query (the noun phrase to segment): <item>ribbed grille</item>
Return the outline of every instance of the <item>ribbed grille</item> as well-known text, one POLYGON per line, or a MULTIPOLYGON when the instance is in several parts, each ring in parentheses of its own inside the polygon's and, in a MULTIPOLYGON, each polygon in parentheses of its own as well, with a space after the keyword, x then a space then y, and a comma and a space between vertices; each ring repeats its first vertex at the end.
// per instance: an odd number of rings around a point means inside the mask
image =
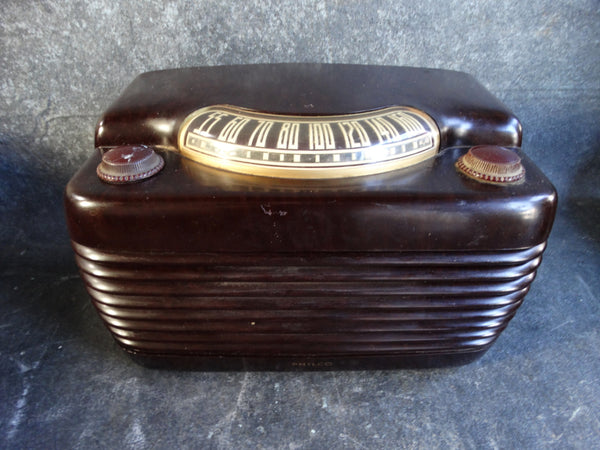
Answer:
POLYGON ((127 349, 148 354, 247 356, 322 356, 450 353, 485 349, 494 341, 513 316, 534 278, 545 244, 519 251, 434 253, 426 252, 352 254, 263 255, 221 254, 170 255, 166 254, 124 255, 98 251, 74 243, 78 263, 95 306, 117 340, 127 349))

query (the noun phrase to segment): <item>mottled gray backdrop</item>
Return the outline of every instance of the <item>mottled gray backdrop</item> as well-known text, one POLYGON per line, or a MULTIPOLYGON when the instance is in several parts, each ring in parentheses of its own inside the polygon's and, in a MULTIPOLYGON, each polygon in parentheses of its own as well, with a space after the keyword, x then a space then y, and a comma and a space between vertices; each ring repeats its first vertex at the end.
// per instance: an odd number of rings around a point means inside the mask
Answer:
POLYGON ((598 439, 597 379, 599 332, 585 328, 598 313, 598 257, 600 110, 600 4, 598 0, 508 1, 305 0, 137 1, 92 0, 88 1, 5 0, 0 3, 0 249, 3 286, 1 301, 13 305, 2 310, 2 344, 0 446, 82 447, 97 446, 165 447, 178 446, 320 448, 382 448, 430 446, 487 447, 588 446, 598 439), (513 323, 495 353, 476 365, 445 371, 319 375, 217 374, 149 374, 116 355, 116 349, 91 312, 64 319, 71 307, 88 301, 74 269, 63 217, 61 196, 65 183, 93 150, 93 130, 100 114, 138 73, 155 69, 260 62, 324 62, 421 66, 470 72, 515 112, 524 125, 524 149, 558 187, 561 203, 556 235, 527 307, 513 323), (51 348, 37 359, 40 344, 27 337, 30 317, 44 333, 35 339, 69 339, 81 348, 60 349, 73 360, 59 364, 51 348), (35 316, 17 316, 20 304, 35 311, 48 294, 58 306, 42 309, 52 323, 35 316), (99 371, 84 365, 76 355, 91 348, 99 371), (87 326, 103 344, 89 346, 87 326), (43 295, 33 282, 41 278, 48 283, 43 295), (93 380, 85 391, 78 373, 93 380), (45 361, 47 386, 41 380, 41 362, 45 361), (524 350, 534 339, 535 352, 524 350), (77 407, 79 394, 87 401, 77 407))

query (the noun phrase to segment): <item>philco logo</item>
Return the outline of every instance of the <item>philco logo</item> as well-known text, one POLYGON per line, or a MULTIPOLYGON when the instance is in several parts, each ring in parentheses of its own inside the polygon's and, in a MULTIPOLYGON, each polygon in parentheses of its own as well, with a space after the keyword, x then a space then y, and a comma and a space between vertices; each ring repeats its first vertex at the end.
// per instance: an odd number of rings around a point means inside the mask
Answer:
POLYGON ((315 367, 333 367, 334 363, 330 361, 295 361, 290 364, 294 367, 308 367, 306 368, 315 367))

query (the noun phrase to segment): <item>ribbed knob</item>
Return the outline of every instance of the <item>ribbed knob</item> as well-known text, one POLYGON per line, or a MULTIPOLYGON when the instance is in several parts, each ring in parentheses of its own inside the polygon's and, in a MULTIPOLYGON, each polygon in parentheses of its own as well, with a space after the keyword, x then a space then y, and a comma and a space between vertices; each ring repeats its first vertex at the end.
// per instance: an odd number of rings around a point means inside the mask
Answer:
POLYGON ((164 166, 164 159, 151 148, 143 145, 132 146, 130 145, 116 147, 106 152, 102 157, 102 161, 97 168, 97 174, 103 181, 114 184, 122 184, 135 182, 143 180, 152 176, 159 172, 164 166))
POLYGON ((491 145, 483 145, 473 147, 464 155, 457 160, 456 165, 459 171, 472 178, 480 182, 496 184, 508 184, 517 183, 523 180, 525 175, 525 170, 522 165, 520 157, 513 151, 503 147, 491 145))

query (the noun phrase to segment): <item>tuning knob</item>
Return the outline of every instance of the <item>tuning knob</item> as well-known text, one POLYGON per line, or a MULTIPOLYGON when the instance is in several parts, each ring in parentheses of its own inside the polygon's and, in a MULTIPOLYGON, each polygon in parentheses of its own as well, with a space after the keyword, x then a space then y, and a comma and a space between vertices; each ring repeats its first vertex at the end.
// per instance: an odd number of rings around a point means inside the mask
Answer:
POLYGON ((513 151, 503 147, 492 145, 481 145, 470 148, 468 152, 457 160, 456 165, 457 169, 462 173, 480 182, 504 185, 505 184, 514 184, 523 181, 525 174, 525 170, 521 163, 520 157, 513 151))
POLYGON ((143 145, 128 145, 116 147, 103 154, 102 161, 97 168, 97 174, 100 179, 111 184, 122 184, 136 182, 149 178, 159 172, 164 166, 164 159, 159 155, 150 147, 143 145))

